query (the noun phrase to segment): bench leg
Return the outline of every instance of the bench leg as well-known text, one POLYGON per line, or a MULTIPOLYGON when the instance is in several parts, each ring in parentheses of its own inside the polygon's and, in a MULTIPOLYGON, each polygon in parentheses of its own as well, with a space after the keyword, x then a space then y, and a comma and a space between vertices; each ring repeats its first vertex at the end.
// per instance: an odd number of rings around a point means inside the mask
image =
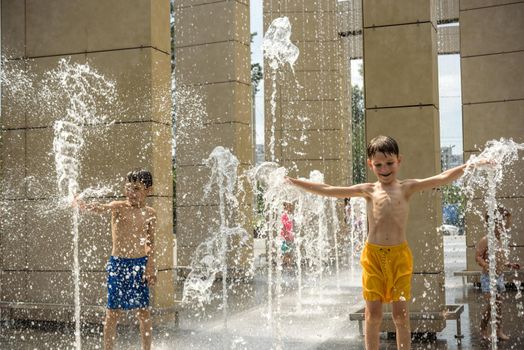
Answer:
POLYGON ((363 327, 362 320, 359 320, 358 322, 359 328, 359 332, 361 336, 364 334, 363 331, 363 327))
POLYGON ((457 333, 455 336, 455 337, 457 340, 457 344, 461 344, 461 339, 464 338, 464 335, 462 335, 461 330, 461 317, 459 316, 456 320, 456 327, 457 333))

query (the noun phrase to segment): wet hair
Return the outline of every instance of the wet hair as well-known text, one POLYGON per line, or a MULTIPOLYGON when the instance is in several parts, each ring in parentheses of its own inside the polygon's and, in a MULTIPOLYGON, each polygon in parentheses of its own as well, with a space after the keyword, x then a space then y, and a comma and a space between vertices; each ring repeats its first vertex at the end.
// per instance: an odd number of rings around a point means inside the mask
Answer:
MULTIPOLYGON (((499 204, 495 210, 493 214, 495 222, 496 222, 501 219, 504 221, 511 217, 511 214, 508 209, 507 209, 503 206, 499 204)), ((490 216, 489 212, 485 212, 485 221, 488 222, 490 218, 490 216)))
POLYGON ((372 159, 375 154, 380 152, 386 155, 394 155, 399 156, 399 148, 397 142, 392 138, 388 136, 383 136, 381 135, 374 138, 368 143, 367 148, 367 153, 368 159, 372 159))
POLYGON ((134 182, 138 182, 142 183, 147 189, 153 185, 153 179, 152 174, 148 170, 142 169, 136 169, 127 173, 127 178, 128 182, 132 183, 134 182))

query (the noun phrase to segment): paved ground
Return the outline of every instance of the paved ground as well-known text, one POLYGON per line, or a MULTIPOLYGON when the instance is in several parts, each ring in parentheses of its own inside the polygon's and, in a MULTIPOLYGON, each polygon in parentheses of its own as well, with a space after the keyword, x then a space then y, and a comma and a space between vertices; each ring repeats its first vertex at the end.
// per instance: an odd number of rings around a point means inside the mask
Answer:
MULTIPOLYGON (((262 273, 256 277, 254 283, 244 284, 230 298, 230 310, 225 331, 225 324, 219 301, 201 311, 182 309, 180 323, 178 329, 174 324, 155 329, 153 349, 232 349, 261 350, 274 349, 295 350, 320 349, 324 350, 353 349, 363 349, 363 338, 359 335, 357 323, 348 321, 349 312, 363 306, 360 294, 360 271, 343 270, 339 276, 324 276, 320 284, 305 280, 300 297, 296 277, 291 273, 284 273, 286 284, 280 307, 280 318, 269 321, 267 302, 267 282, 262 273)), ((463 237, 445 237, 446 285, 446 303, 451 304, 466 304, 462 319, 462 329, 465 337, 459 346, 454 338, 455 322, 450 320, 445 330, 437 335, 437 340, 430 342, 414 342, 412 349, 487 349, 491 346, 480 339, 478 331, 481 295, 471 284, 463 288, 461 279, 452 276, 453 271, 465 269, 465 245, 463 237)), ((73 349, 73 336, 71 330, 52 327, 9 326, 3 323, 0 334, 0 349, 73 349)), ((522 299, 514 299, 517 294, 515 290, 508 292, 508 300, 504 306, 504 329, 511 337, 510 341, 499 344, 498 349, 524 349, 524 316, 518 314, 517 306, 522 306, 522 299)), ((117 349, 139 349, 138 327, 120 327, 117 349)), ((82 349, 102 349, 100 329, 85 327, 82 342, 82 349)), ((395 349, 395 343, 384 336, 380 350, 395 349)), ((273 303, 274 310, 279 306, 273 303)))

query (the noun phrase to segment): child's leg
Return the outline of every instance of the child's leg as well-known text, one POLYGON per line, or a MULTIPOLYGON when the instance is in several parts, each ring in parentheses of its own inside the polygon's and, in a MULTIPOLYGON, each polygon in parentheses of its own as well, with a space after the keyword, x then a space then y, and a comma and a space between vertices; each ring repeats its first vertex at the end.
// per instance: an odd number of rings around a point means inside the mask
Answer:
POLYGON ((403 349, 407 350, 410 349, 411 340, 410 323, 408 305, 407 301, 397 301, 392 303, 392 309, 393 319, 396 329, 397 349, 403 349))
POLYGON ((116 329, 120 312, 119 310, 106 309, 106 316, 104 326, 104 350, 112 350, 115 338, 116 338, 116 329))
POLYGON ((150 311, 146 309, 139 309, 137 312, 137 317, 139 321, 140 325, 140 329, 142 342, 142 350, 150 350, 152 341, 152 322, 151 318, 150 311))
POLYGON ((501 340, 507 340, 511 339, 507 335, 503 333, 502 328, 502 302, 503 298, 501 294, 498 293, 496 299, 497 319, 497 337, 501 340))
POLYGON ((491 319, 490 293, 484 293, 484 298, 486 302, 486 306, 482 314, 480 329, 482 337, 486 339, 489 339, 490 333, 488 330, 488 326, 491 319))
POLYGON ((379 338, 380 328, 382 321, 383 314, 381 301, 366 301, 365 316, 365 346, 367 350, 379 350, 379 338))

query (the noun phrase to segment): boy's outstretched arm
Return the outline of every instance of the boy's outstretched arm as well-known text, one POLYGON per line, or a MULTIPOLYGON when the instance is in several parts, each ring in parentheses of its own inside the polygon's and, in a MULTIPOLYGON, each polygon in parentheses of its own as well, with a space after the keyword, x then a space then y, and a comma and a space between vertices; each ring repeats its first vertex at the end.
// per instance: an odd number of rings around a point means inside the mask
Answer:
POLYGON ((368 183, 363 184, 359 184, 347 187, 332 186, 327 184, 313 182, 305 180, 286 177, 286 180, 291 184, 311 193, 324 196, 340 198, 357 197, 367 197, 371 192, 373 185, 368 183))
POLYGON ((103 213, 109 211, 118 207, 118 202, 102 203, 95 202, 85 203, 82 199, 77 197, 76 195, 73 201, 71 206, 76 207, 83 211, 88 211, 98 213, 103 213))
POLYGON ((473 163, 466 163, 453 168, 447 170, 437 175, 423 179, 406 180, 406 184, 408 187, 408 194, 410 195, 416 192, 434 188, 444 185, 448 184, 458 179, 463 175, 465 170, 469 167, 474 167, 493 164, 490 160, 480 159, 473 163))

